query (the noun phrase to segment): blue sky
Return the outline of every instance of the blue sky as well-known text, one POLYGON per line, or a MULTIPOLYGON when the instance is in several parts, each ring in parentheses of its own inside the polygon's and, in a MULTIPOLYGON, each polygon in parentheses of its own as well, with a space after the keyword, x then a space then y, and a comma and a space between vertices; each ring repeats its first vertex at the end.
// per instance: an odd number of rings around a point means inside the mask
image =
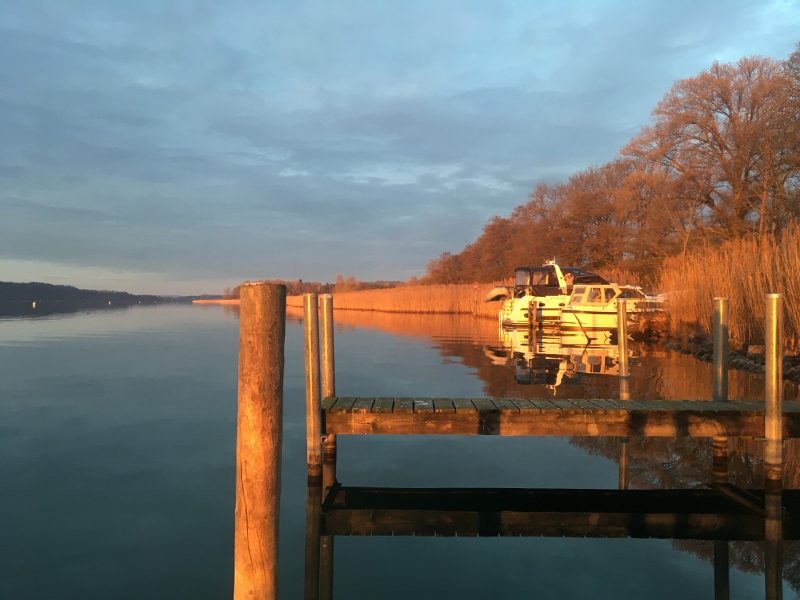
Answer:
POLYGON ((724 62, 755 54, 785 59, 800 40, 800 1, 710 1, 631 2, 351 1, 33 0, 0 0, 0 280, 68 283, 83 287, 161 293, 217 293, 246 279, 276 278, 333 281, 338 273, 364 280, 406 278, 422 275, 427 260, 475 241, 489 216, 509 214, 540 181, 558 181, 589 165, 606 163, 649 119, 650 112, 676 79, 693 76, 716 60, 724 62))

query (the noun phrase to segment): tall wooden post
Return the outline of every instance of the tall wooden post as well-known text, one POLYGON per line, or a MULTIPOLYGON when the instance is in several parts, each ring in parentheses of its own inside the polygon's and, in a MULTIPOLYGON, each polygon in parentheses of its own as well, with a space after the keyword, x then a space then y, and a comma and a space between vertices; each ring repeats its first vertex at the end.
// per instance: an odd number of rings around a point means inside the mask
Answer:
POLYGON ((784 348, 783 343, 783 296, 779 294, 767 294, 766 298, 765 399, 765 435, 766 441, 764 459, 765 488, 772 486, 781 489, 782 473, 783 469, 782 436, 783 368, 782 364, 784 348))
POLYGON ((241 293, 238 392, 234 561, 234 600, 275 600, 278 596, 278 542, 283 400, 284 343, 285 339, 286 287, 278 284, 259 283, 242 285, 241 293))
POLYGON ((713 401, 728 401, 728 369, 729 347, 729 302, 728 298, 715 297, 713 301, 714 305, 713 320, 713 401))
MULTIPOLYGON (((334 324, 333 299, 332 294, 321 295, 321 301, 322 371, 322 398, 335 396, 334 324)), ((333 580, 334 536, 320 536, 320 549, 319 600, 332 600, 333 594, 333 580)), ((335 434, 327 434, 323 433, 323 470, 322 497, 325 498, 335 483, 336 478, 337 443, 335 434)))
POLYGON ((322 472, 321 459, 321 410, 320 387, 320 356, 318 310, 318 295, 314 293, 306 293, 304 297, 305 366, 306 380, 306 414, 307 464, 309 481, 316 479, 321 479, 322 472))
MULTIPOLYGON (((322 399, 335 396, 334 324, 333 303, 333 296, 329 294, 321 295, 321 322, 322 390, 322 399)), ((337 444, 335 434, 327 434, 323 430, 323 496, 332 487, 336 479, 336 462, 337 444)))
POLYGON ((619 357, 618 361, 619 367, 619 377, 627 377, 630 375, 628 362, 627 339, 627 301, 624 299, 617 299, 617 306, 618 328, 617 334, 618 336, 618 349, 619 357))

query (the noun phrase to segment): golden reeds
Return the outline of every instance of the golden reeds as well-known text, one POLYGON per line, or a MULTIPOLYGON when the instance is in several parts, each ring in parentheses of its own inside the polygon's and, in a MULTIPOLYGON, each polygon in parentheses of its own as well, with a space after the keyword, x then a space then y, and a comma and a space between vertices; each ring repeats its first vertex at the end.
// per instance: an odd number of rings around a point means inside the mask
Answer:
MULTIPOLYGON (((508 285, 504 283, 478 284, 477 292, 472 284, 458 285, 404 286, 392 288, 339 293, 334 294, 334 305, 337 310, 347 310, 376 311, 395 313, 444 314, 466 314, 497 319, 500 302, 483 303, 483 296, 497 285, 508 285)), ((287 306, 302 306, 302 297, 297 296, 287 298, 287 306)))
POLYGON ((735 344, 764 343, 765 297, 767 293, 782 293, 785 299, 785 338, 787 346, 795 350, 800 346, 800 227, 792 224, 777 237, 770 235, 755 239, 731 241, 717 248, 708 248, 689 254, 670 258, 664 262, 661 277, 661 292, 670 292, 667 307, 672 333, 711 333, 714 297, 729 297, 730 317, 729 336, 735 344))

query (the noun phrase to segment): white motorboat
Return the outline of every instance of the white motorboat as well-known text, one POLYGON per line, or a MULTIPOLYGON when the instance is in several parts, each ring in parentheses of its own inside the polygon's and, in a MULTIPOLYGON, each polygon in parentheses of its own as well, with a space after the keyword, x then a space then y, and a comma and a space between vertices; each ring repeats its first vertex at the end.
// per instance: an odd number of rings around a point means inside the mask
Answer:
POLYGON ((599 275, 576 267, 561 267, 554 261, 547 261, 542 267, 520 267, 515 270, 515 286, 498 286, 483 297, 486 302, 503 300, 498 315, 500 325, 504 327, 534 327, 538 329, 558 328, 567 330, 576 329, 585 333, 591 331, 617 331, 617 301, 627 300, 628 329, 630 333, 640 333, 650 326, 651 316, 663 311, 663 303, 646 294, 637 286, 621 285, 609 282, 599 275))
POLYGON ((551 325, 560 325, 561 313, 568 303, 574 286, 581 284, 607 284, 608 282, 599 275, 574 267, 561 267, 554 261, 547 261, 542 267, 520 267, 515 270, 515 286, 497 286, 484 297, 485 302, 502 300, 503 303, 499 311, 499 324, 505 326, 528 326, 532 324, 551 325))

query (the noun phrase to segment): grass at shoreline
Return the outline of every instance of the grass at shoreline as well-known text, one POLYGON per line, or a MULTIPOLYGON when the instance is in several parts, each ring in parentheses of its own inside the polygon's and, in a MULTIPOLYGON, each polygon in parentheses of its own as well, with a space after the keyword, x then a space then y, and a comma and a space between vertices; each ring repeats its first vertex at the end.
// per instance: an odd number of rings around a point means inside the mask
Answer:
POLYGON ((733 344, 763 344, 765 335, 766 293, 779 293, 784 295, 784 331, 786 348, 797 350, 800 346, 800 227, 792 224, 778 238, 769 234, 758 239, 732 241, 717 248, 706 248, 701 251, 668 259, 662 267, 660 292, 671 292, 667 307, 671 334, 712 334, 713 297, 729 297, 729 336, 733 344))

